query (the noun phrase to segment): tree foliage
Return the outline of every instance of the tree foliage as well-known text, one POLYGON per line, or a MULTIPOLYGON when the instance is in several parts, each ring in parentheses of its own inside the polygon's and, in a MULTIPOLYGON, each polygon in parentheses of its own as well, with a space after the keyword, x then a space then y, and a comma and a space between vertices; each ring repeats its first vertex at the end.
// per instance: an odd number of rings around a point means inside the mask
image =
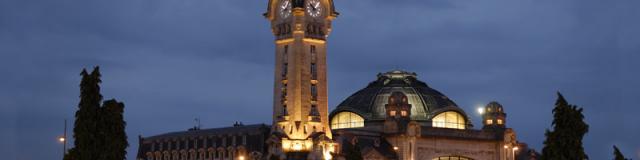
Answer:
POLYGON ((555 108, 553 110, 554 118, 552 123, 553 131, 547 130, 545 134, 546 138, 542 151, 542 155, 541 159, 546 160, 579 160, 588 159, 588 157, 584 151, 582 144, 582 140, 584 136, 588 131, 589 126, 584 121, 584 117, 582 113, 583 109, 568 103, 562 95, 558 92, 558 98, 555 104, 555 108))
POLYGON ((106 101, 101 107, 102 99, 100 92, 101 75, 98 67, 95 67, 93 71, 89 74, 84 68, 81 73, 82 79, 80 85, 80 101, 75 115, 76 117, 73 130, 74 144, 74 148, 71 148, 64 157, 65 160, 108 160, 125 159, 126 151, 128 144, 125 129, 126 123, 123 118, 124 104, 115 100, 106 101))
POLYGON ((615 145, 613 146, 614 150, 614 156, 615 156, 614 160, 629 160, 624 157, 624 156, 615 145))
POLYGON ((127 137, 125 131, 126 122, 123 119, 124 104, 113 99, 112 100, 106 101, 101 109, 101 127, 104 140, 103 152, 101 159, 106 160, 125 159, 126 153, 126 149, 128 146, 127 137))

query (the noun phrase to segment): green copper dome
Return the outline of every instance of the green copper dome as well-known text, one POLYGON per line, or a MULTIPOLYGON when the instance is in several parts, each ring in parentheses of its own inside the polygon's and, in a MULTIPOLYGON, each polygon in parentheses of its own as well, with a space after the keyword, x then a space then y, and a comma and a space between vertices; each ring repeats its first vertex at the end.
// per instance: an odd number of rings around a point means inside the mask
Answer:
POLYGON ((355 113, 363 117, 365 121, 376 121, 385 119, 385 106, 388 102, 389 96, 394 92, 402 92, 407 96, 409 104, 412 104, 411 113, 411 120, 429 122, 431 118, 439 113, 446 111, 455 111, 466 117, 465 113, 451 100, 446 96, 436 90, 431 88, 425 83, 417 79, 417 75, 415 73, 396 70, 385 73, 379 73, 376 80, 372 82, 366 87, 358 91, 346 99, 333 110, 330 116, 331 117, 340 112, 346 111, 355 113))

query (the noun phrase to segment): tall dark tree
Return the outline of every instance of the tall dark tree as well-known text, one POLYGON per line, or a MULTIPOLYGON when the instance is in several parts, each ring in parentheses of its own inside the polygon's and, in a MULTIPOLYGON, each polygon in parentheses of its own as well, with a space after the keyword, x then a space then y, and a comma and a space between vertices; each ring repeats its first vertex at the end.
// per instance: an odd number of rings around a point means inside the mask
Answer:
POLYGON ((345 159, 350 160, 363 160, 362 154, 359 146, 357 140, 354 144, 348 142, 344 143, 343 142, 344 151, 343 155, 345 159))
POLYGON ((553 131, 547 130, 545 134, 546 138, 542 152, 541 160, 579 160, 588 159, 588 157, 584 151, 582 144, 582 140, 584 136, 588 131, 589 126, 584 121, 584 117, 582 113, 583 109, 568 103, 562 95, 558 92, 558 98, 555 104, 555 108, 553 110, 554 118, 552 123, 553 131))
POLYGON ((104 140, 102 151, 100 159, 107 160, 126 159, 126 149, 128 146, 127 138, 125 130, 126 123, 123 118, 124 104, 113 99, 111 100, 105 101, 103 106, 100 110, 100 115, 101 121, 100 121, 102 137, 104 140))
POLYGON ((65 157, 82 160, 93 160, 98 158, 99 151, 95 149, 100 147, 99 140, 100 139, 99 135, 98 118, 102 96, 100 93, 100 88, 99 83, 101 83, 99 69, 97 66, 89 75, 85 69, 81 72, 82 79, 80 86, 80 101, 75 116, 76 117, 73 130, 74 144, 75 147, 68 153, 73 154, 65 157))
POLYGON ((80 86, 80 100, 76 114, 73 137, 75 138, 74 145, 64 157, 65 160, 108 160, 125 159, 126 151, 126 147, 128 147, 127 137, 125 131, 126 123, 123 118, 124 104, 115 100, 106 101, 101 108, 102 98, 100 91, 101 75, 98 66, 89 74, 84 68, 81 74, 82 78, 80 86))
POLYGON ((614 150, 614 156, 615 156, 614 160, 629 160, 624 157, 624 156, 615 145, 613 146, 614 150))

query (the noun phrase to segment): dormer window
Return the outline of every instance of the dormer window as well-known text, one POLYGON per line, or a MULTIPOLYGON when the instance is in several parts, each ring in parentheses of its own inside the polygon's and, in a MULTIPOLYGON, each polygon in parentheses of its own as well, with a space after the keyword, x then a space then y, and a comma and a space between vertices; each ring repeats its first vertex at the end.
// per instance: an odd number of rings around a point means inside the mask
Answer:
POLYGON ((460 113, 453 111, 448 111, 439 114, 432 119, 432 125, 433 127, 446 128, 461 129, 465 129, 466 120, 465 119, 460 113))
POLYGON ((331 129, 351 128, 365 127, 364 126, 364 118, 352 112, 341 112, 335 115, 334 115, 331 121, 331 129))
POLYGON ((504 123, 502 119, 497 119, 497 124, 502 125, 504 123))
MULTIPOLYGON (((491 119, 487 119, 486 122, 487 125, 489 125, 493 124, 493 120, 491 119)), ((500 122, 500 121, 499 120, 499 122, 500 122)))

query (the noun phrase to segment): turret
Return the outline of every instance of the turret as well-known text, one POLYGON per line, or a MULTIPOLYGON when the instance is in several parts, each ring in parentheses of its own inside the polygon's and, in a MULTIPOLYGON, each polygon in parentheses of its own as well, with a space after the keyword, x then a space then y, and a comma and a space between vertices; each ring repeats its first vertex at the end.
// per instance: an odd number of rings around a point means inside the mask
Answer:
POLYGON ((485 106, 483 116, 483 129, 505 129, 506 127, 506 113, 504 113, 503 106, 497 102, 493 101, 495 102, 491 102, 485 106))

